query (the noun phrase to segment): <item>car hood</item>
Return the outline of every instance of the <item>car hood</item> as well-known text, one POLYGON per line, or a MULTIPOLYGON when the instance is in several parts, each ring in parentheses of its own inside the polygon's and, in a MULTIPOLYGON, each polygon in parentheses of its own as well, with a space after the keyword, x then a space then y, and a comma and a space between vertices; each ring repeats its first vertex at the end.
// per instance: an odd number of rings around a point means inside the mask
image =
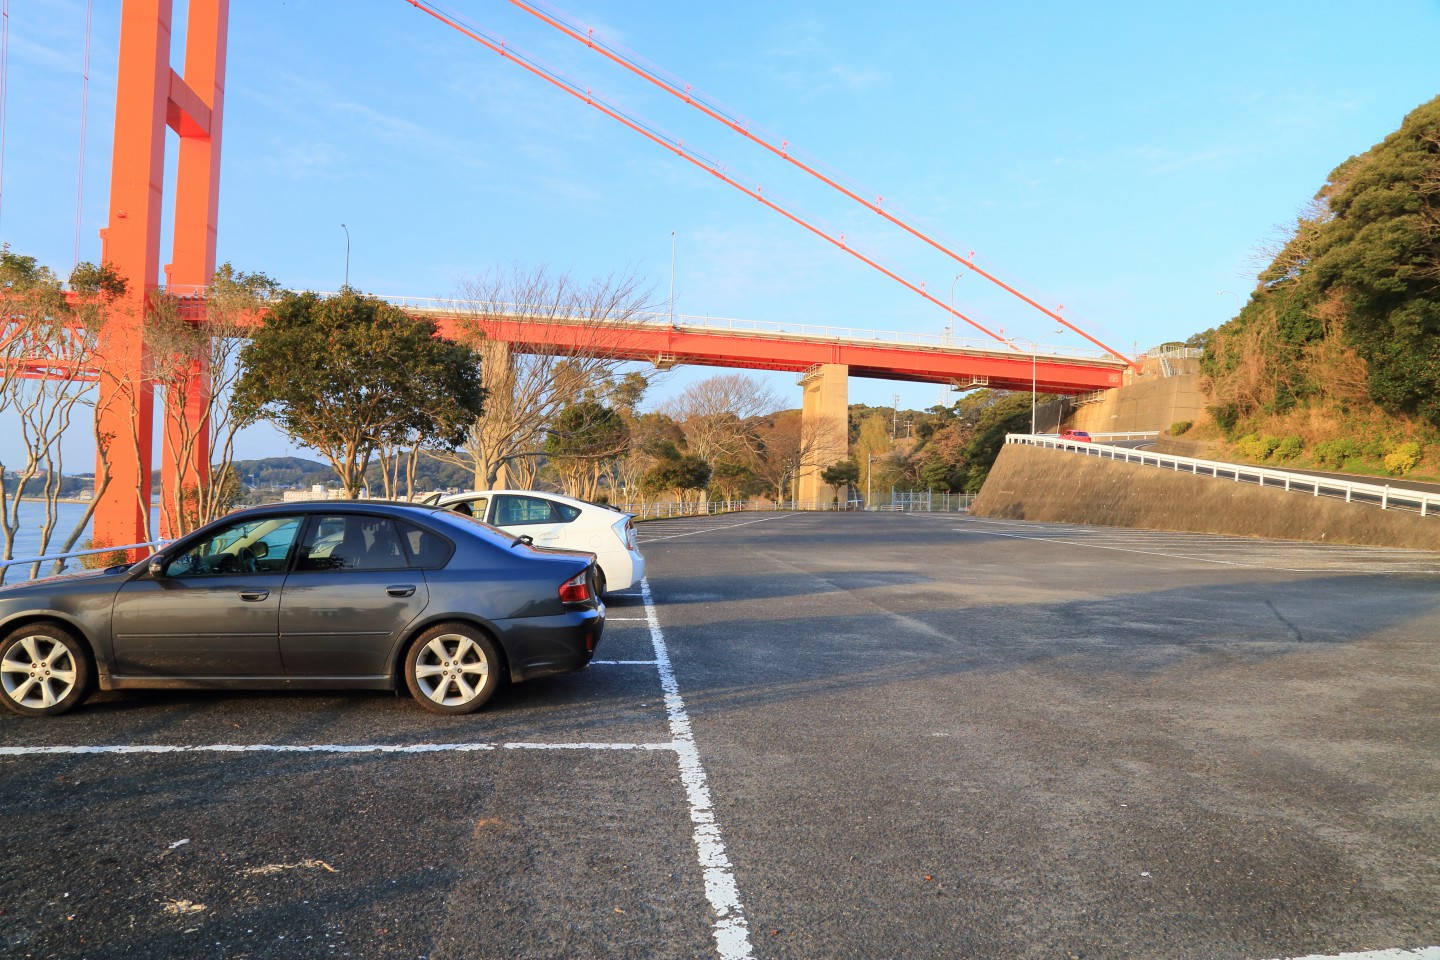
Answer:
POLYGON ((114 580, 118 583, 126 577, 132 568, 131 565, 120 565, 98 570, 88 570, 7 584, 0 587, 0 597, 7 598, 32 592, 38 592, 58 588, 64 589, 72 586, 106 580, 114 580))

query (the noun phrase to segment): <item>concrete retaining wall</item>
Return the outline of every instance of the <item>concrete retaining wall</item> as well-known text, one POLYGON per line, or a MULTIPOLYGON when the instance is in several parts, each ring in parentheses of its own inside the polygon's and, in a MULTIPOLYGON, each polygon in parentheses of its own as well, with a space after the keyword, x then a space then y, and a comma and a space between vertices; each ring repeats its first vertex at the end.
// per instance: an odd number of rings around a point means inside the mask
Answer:
POLYGON ((1440 550, 1440 516, 1423 518, 1413 513, 1381 510, 1377 507, 1205 477, 1073 453, 1019 445, 1005 445, 970 513, 976 516, 1194 532, 1266 538, 1440 550))
MULTIPOLYGON (((1093 432, 1164 431, 1177 421, 1198 419, 1204 410, 1205 398, 1199 387, 1198 361, 1191 359, 1171 361, 1169 365, 1175 375, 1163 376, 1159 361, 1146 360, 1141 373, 1128 376, 1126 385, 1105 391, 1098 400, 1077 406, 1066 419, 1064 426, 1093 432)), ((1049 423, 1047 418, 1039 418, 1039 423, 1049 423)))

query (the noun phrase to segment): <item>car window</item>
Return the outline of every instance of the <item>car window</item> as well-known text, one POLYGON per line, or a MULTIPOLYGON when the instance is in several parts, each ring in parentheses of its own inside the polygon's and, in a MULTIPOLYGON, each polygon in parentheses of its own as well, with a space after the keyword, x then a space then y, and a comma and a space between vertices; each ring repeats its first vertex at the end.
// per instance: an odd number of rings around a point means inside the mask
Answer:
POLYGON ((413 566, 425 569, 438 569, 446 564, 453 552, 454 546, 449 540, 431 531, 405 521, 399 521, 398 525, 402 540, 409 554, 413 566))
POLYGON ((545 498, 515 495, 501 495, 496 497, 495 516, 492 522, 501 526, 562 522, 556 503, 545 498))
POLYGON ((484 518, 488 501, 488 497, 478 497, 464 500, 446 505, 448 509, 465 516, 471 516, 480 519, 484 518))
POLYGON ((554 506, 560 522, 568 523, 579 517, 582 513, 581 509, 568 504, 556 502, 554 506))
POLYGON ((296 570, 303 571, 368 570, 401 569, 409 567, 407 555, 393 521, 385 517, 356 514, 317 515, 309 526, 300 550, 296 570))
POLYGON ((301 522, 299 516, 280 516, 252 519, 228 525, 168 560, 165 571, 167 577, 184 578, 284 571, 301 522))

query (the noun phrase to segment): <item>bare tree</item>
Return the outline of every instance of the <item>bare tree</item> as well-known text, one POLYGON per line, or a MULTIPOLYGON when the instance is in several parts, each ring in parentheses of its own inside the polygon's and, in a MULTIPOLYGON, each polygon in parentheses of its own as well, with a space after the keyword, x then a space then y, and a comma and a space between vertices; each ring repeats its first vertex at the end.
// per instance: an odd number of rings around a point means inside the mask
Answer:
MULTIPOLYGON (((78 412, 92 405, 97 340, 115 298, 124 292, 124 283, 110 270, 80 263, 72 275, 72 297, 68 297, 55 276, 30 258, 14 255, 7 248, 0 252, 0 400, 0 412, 12 416, 26 453, 24 465, 12 471, 0 462, 0 479, 13 472, 13 489, 0 484, 0 526, 4 535, 3 559, 14 560, 14 542, 20 527, 19 507, 29 488, 39 481, 44 512, 40 528, 39 553, 47 553, 56 528, 63 478, 62 438, 78 412)), ((95 436, 101 466, 97 472, 95 496, 59 552, 69 552, 90 521, 98 498, 108 484, 108 438, 95 436)), ((38 563, 31 568, 31 576, 39 575, 38 563)), ((8 569, 0 569, 1 583, 8 569)))
POLYGON ((821 454, 829 450, 828 441, 837 428, 830 424, 820 424, 806 420, 799 410, 786 410, 765 419, 756 427, 756 434, 763 446, 755 471, 757 478, 767 485, 777 500, 791 499, 791 487, 806 468, 820 469, 827 464, 821 462, 821 454))
POLYGON ((149 376, 173 414, 166 419, 166 447, 171 470, 179 480, 161 505, 162 527, 179 537, 229 511, 239 491, 232 473, 235 437, 242 423, 233 415, 232 394, 241 372, 239 354, 264 305, 280 288, 268 275, 236 271, 228 262, 217 271, 203 303, 166 298, 155 299, 145 334, 150 359, 149 376), (192 461, 205 450, 210 462, 198 470, 192 461))
POLYGON ((680 425, 686 436, 691 453, 712 464, 722 460, 748 462, 759 448, 754 429, 761 419, 772 414, 782 406, 777 396, 755 378, 742 374, 719 374, 693 384, 660 409, 680 425))
POLYGON ((561 411, 583 399, 608 400, 610 392, 622 381, 616 376, 626 362, 622 351, 627 323, 637 322, 648 307, 649 292, 634 275, 604 277, 582 287, 566 275, 552 275, 544 268, 526 271, 517 268, 507 273, 496 271, 462 283, 459 296, 466 306, 456 325, 456 338, 472 343, 482 357, 482 380, 488 392, 483 414, 473 422, 462 445, 452 453, 436 452, 435 457, 473 471, 475 489, 490 489, 506 470, 517 487, 533 482, 548 433, 561 411))

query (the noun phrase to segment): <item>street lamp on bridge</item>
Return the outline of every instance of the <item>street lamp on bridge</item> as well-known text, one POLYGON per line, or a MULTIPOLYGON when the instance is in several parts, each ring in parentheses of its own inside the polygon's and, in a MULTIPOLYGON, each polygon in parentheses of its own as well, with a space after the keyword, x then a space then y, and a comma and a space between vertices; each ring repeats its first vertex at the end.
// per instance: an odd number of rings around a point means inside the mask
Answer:
POLYGON ((1009 342, 1022 341, 1029 344, 1032 357, 1031 425, 1031 434, 1036 434, 1036 414, 1037 406, 1036 402, 1037 382, 1038 349, 1045 337, 1064 334, 1066 329, 1057 329, 1036 340, 1022 337, 1015 337, 1009 338, 1009 342))
POLYGON ((346 254, 345 263, 344 286, 342 289, 348 289, 349 285, 348 280, 348 274, 350 254, 350 237, 348 232, 348 228, 343 222, 341 226, 345 233, 346 239, 346 254))

